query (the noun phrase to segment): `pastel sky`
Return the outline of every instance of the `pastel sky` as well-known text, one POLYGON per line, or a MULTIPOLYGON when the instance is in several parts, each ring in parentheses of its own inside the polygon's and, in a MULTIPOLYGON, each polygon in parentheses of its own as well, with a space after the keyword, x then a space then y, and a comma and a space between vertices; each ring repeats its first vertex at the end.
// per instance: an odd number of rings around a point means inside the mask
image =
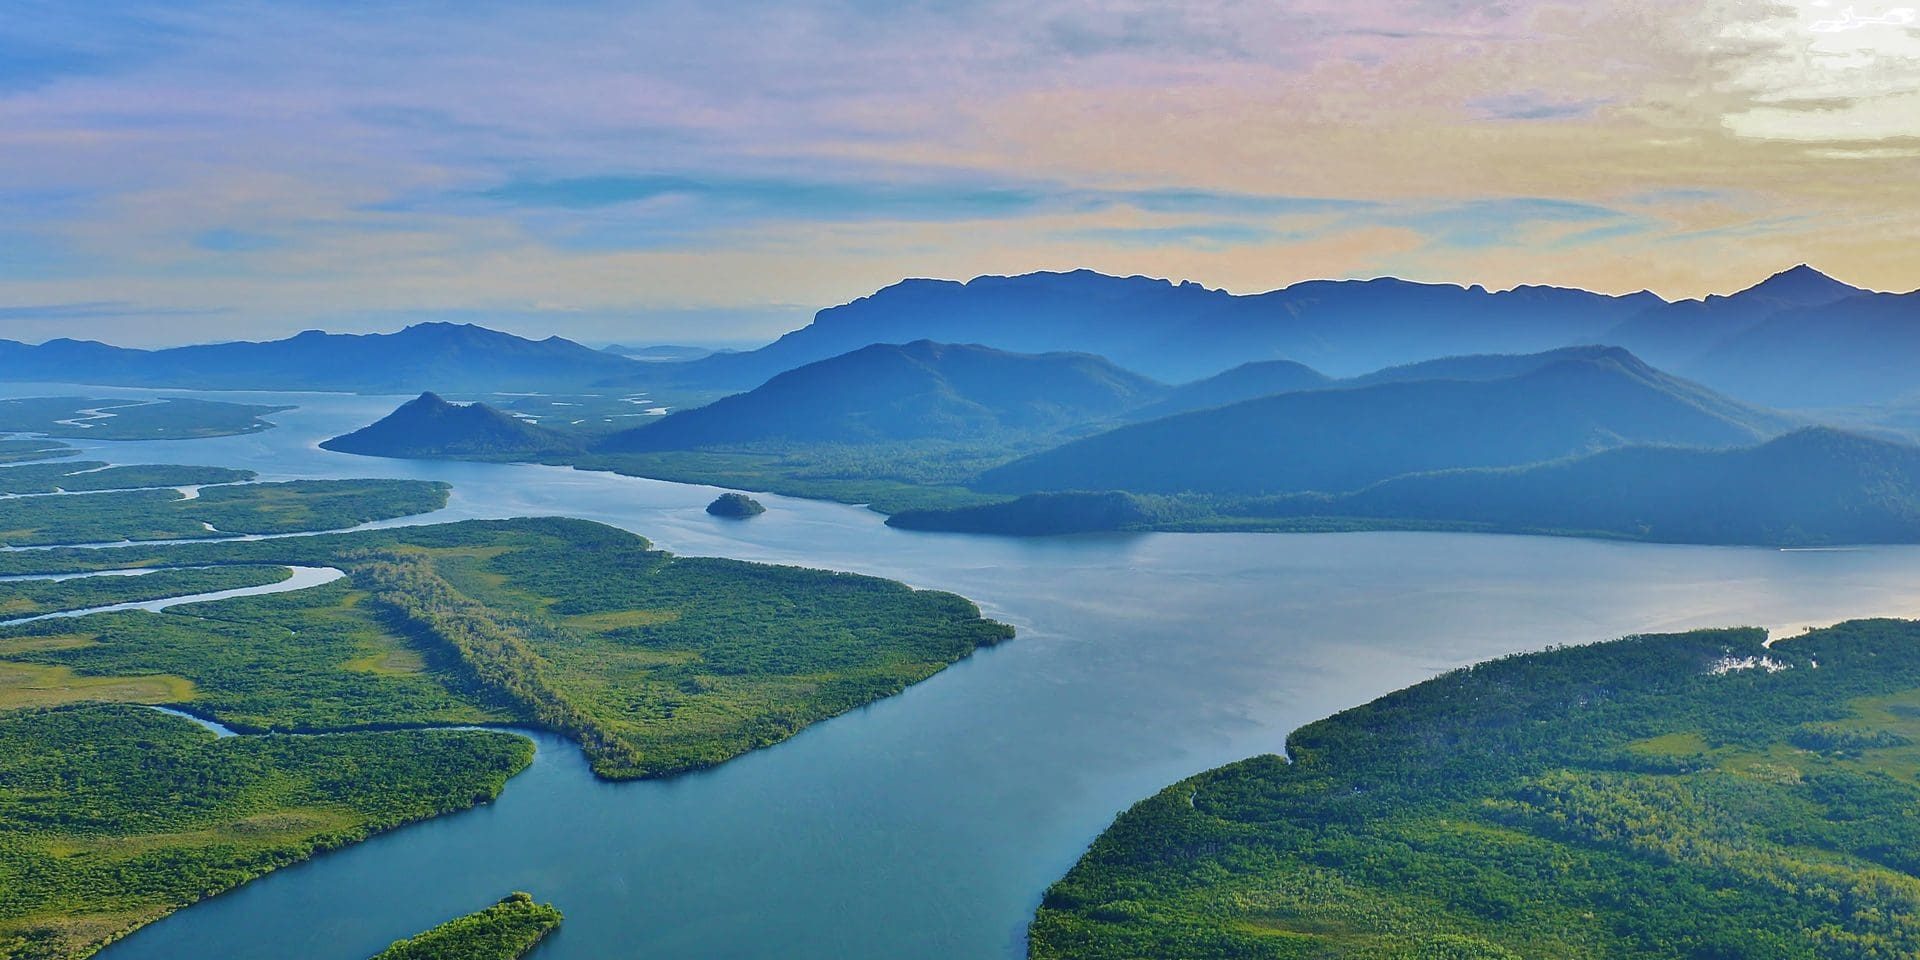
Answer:
POLYGON ((1551 283, 1679 296, 1731 291, 1802 260, 1861 286, 1905 290, 1920 285, 1920 15, 1873 0, 1482 2, 1475 0, 1182 0, 811 0, 724 2, 9 0, 0 11, 0 338, 88 337, 139 345, 284 335, 305 328, 388 330, 422 318, 471 320, 525 334, 634 342, 747 341, 800 325, 811 312, 910 276, 956 277, 1078 267, 1168 277, 1253 293, 1305 278, 1385 275, 1489 285, 1551 283))

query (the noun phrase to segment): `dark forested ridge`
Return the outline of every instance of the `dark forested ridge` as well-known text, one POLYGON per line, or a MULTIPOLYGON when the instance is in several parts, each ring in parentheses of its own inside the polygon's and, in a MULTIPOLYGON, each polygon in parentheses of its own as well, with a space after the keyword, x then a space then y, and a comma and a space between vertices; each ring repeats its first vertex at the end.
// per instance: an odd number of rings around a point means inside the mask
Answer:
POLYGON ((910 529, 1028 536, 1116 530, 1263 530, 1283 532, 1398 529, 1513 532, 1709 544, 1744 544, 1788 547, 1920 542, 1920 447, 1824 428, 1805 428, 1756 446, 1730 449, 1636 446, 1521 467, 1446 470, 1400 476, 1343 495, 1308 493, 1274 496, 1146 495, 1121 492, 1032 494, 1002 502, 960 507, 904 510, 890 516, 889 525, 910 529))
POLYGON ((1920 623, 1855 621, 1765 646, 1762 630, 1697 631, 1517 656, 1454 672, 1303 728, 1287 739, 1288 757, 1253 758, 1179 783, 1125 812, 1045 898, 1031 929, 1030 954, 1038 960, 1161 957, 1517 960, 1521 958, 1888 960, 1920 954, 1920 839, 1911 813, 1920 800, 1920 623))
POLYGON ((598 445, 599 452, 653 451, 733 446, 771 441, 788 444, 850 444, 926 439, 960 440, 1054 432, 1111 419, 1162 396, 1165 386, 1087 354, 1016 354, 984 347, 919 341, 905 344, 877 344, 781 373, 754 389, 699 408, 674 413, 655 423, 610 436, 598 445))
POLYGON ((1755 447, 1728 451, 1636 446, 1517 469, 1463 470, 1400 477, 1344 496, 1283 498, 1253 509, 1271 516, 1334 516, 1483 525, 1500 530, 1598 533, 1659 541, 1799 546, 1920 541, 1920 448, 1824 428, 1806 428, 1755 447))
POLYGON ((1603 349, 1561 355, 1518 376, 1493 380, 1423 380, 1289 393, 1127 426, 1033 455, 984 473, 975 484, 978 489, 1009 492, 1117 489, 1140 493, 1256 494, 1301 491, 1341 492, 1407 473, 1459 467, 1521 465, 1635 443, 1729 446, 1748 445, 1786 429, 1790 421, 1769 411, 1748 407, 1651 369, 1623 350, 1603 349))
POLYGON ((321 442, 321 448, 343 453, 396 458, 468 457, 533 459, 579 451, 583 444, 573 436, 528 422, 479 402, 457 406, 428 391, 371 425, 321 442))

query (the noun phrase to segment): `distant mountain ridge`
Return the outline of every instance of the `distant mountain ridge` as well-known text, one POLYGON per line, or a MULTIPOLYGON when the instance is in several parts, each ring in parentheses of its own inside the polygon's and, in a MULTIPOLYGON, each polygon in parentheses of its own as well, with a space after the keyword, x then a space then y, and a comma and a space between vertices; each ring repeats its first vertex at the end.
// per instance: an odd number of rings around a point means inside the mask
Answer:
POLYGON ((1247 362, 1288 359, 1340 376, 1436 356, 1469 353, 1526 353, 1588 341, 1662 300, 1648 292, 1618 297, 1565 288, 1525 286, 1506 291, 1391 279, 1304 282, 1267 293, 1243 296, 1201 286, 1136 276, 1123 278, 1084 271, 979 277, 968 282, 908 279, 843 305, 820 311, 812 323, 761 349, 688 363, 677 375, 708 385, 747 387, 783 370, 879 342, 935 341, 973 343, 1024 353, 1070 351, 1094 353, 1169 383, 1204 378, 1247 362))
POLYGON ((1637 443, 1724 447, 1754 444, 1793 427, 1792 419, 1745 405, 1654 369, 1619 348, 1587 348, 1547 353, 1517 376, 1487 380, 1424 379, 1285 393, 1127 426, 1032 455, 984 473, 975 488, 1006 493, 1085 490, 1123 490, 1136 493, 1208 493, 1245 495, 1299 491, 1344 492, 1408 473, 1454 468, 1520 465, 1637 443))
POLYGON ((471 324, 420 323, 391 334, 334 334, 311 330, 279 341, 240 341, 151 350, 116 347, 91 341, 53 340, 36 346, 0 339, 0 378, 123 385, 225 389, 402 392, 424 389, 469 392, 493 392, 581 386, 650 369, 647 363, 591 349, 557 336, 535 341, 471 324))
POLYGON ((564 433, 534 424, 480 403, 455 405, 430 392, 404 404, 379 421, 355 431, 323 441, 319 446, 330 451, 363 455, 407 459, 458 457, 527 459, 580 451, 582 444, 564 433))
POLYGON ((876 344, 775 375, 763 385, 701 407, 673 413, 657 422, 607 437, 597 448, 604 452, 633 452, 725 446, 760 442, 852 444, 920 439, 960 440, 1048 433, 1114 417, 1165 395, 1168 387, 1095 356, 1075 353, 1020 354, 974 345, 943 344, 924 340, 903 344, 876 344))

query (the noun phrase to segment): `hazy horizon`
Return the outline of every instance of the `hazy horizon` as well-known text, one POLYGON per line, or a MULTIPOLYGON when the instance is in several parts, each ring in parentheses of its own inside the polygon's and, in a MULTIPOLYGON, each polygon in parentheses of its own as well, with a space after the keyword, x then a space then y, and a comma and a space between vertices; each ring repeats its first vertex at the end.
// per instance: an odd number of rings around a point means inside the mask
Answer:
MULTIPOLYGON (((719 350, 752 350, 811 323, 817 312, 840 304, 824 304, 816 308, 798 308, 777 315, 796 317, 793 323, 764 336, 735 338, 709 337, 671 325, 662 336, 621 336, 618 317, 609 320, 611 332, 573 336, 551 326, 552 317, 466 311, 424 311, 416 315, 303 326, 285 332, 192 338, 191 327, 135 331, 133 336, 119 340, 68 332, 39 337, 14 334, 12 325, 32 329, 34 307, 0 307, 0 338, 38 344, 54 339, 92 340, 132 348, 153 349, 221 342, 277 340, 311 330, 347 334, 389 334, 423 323, 470 324, 534 340, 557 336, 597 348, 618 345, 630 347, 669 345, 719 350)), ((1233 290, 1188 278, 1130 274, 1175 285, 1193 283, 1241 297, 1279 291, 1302 283, 1402 279, 1385 275, 1347 278, 1306 278, 1267 289, 1233 290)), ((1808 267, 1868 292, 1907 293, 1920 287, 1878 289, 1855 283, 1808 263, 1778 268, 1729 290, 1711 291, 1704 296, 1723 296, 1741 292, 1779 274, 1808 267)), ((82 304, 56 319, 79 326, 84 319, 115 319, 121 315, 108 304, 82 304), (101 307, 102 313, 88 314, 90 307, 101 307)), ((1089 266, 1059 271, 1028 271, 1021 275, 986 274, 973 277, 907 277, 893 282, 927 281, 965 283, 980 279, 1043 273, 1065 273, 1093 271, 1089 266)), ((1542 284, 1522 283, 1499 287, 1467 281, 1431 280, 1417 283, 1464 288, 1479 286, 1497 293, 1542 284)), ((261 324, 262 330, 279 329, 275 324, 261 324)), ((718 308, 700 321, 727 311, 718 308)), ((1645 288, 1619 295, 1654 292, 1645 288)), ((1662 298, 1670 302, 1695 298, 1662 298)), ((850 299, 868 296, 875 290, 850 299)), ((644 323, 634 329, 648 329, 644 323)))
POLYGON ((1860 287, 1908 290, 1916 281, 1920 35, 1899 8, 1805 0, 1787 4, 1515 3, 1329 4, 978 2, 878 6, 852 0, 714 7, 694 3, 420 4, 371 11, 317 3, 117 1, 80 6, 24 0, 0 29, 0 337, 89 337, 132 344, 285 336, 302 329, 385 330, 420 320, 462 319, 591 341, 763 340, 901 278, 1076 269, 1183 278, 1245 294, 1315 277, 1557 285, 1683 298, 1738 289, 1785 265, 1808 261, 1860 287))

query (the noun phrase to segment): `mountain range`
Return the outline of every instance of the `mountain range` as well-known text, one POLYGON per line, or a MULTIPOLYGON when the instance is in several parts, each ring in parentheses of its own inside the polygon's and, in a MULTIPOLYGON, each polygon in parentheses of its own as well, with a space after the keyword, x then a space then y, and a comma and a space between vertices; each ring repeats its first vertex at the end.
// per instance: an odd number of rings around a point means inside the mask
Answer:
POLYGON ((903 281, 844 305, 820 311, 812 323, 758 350, 707 358, 687 365, 677 374, 702 385, 747 388, 783 370, 838 355, 875 342, 900 343, 923 339, 979 344, 1026 353, 1069 351, 1099 354, 1124 367, 1172 383, 1206 377, 1250 361, 1287 359, 1342 376, 1440 355, 1529 352, 1596 340, 1599 334, 1664 301, 1649 293, 1612 297, 1575 289, 1529 286, 1506 291, 1390 279, 1303 282, 1270 293, 1242 296, 1188 282, 1178 284, 1144 277, 1115 277, 1082 270, 1007 277, 987 276, 964 282, 919 279, 903 281))
MULTIPOLYGON (((1263 377, 1288 388, 1312 385, 1310 375, 1285 365, 1290 362, 1333 377, 1351 378, 1436 357, 1531 354, 1571 345, 1597 343, 1625 347, 1660 367, 1751 402, 1787 408, 1831 408, 1920 399, 1920 295, 1861 291, 1803 264, 1735 294, 1669 303, 1649 293, 1611 296, 1573 289, 1529 285, 1504 291, 1390 279, 1303 282, 1263 294, 1237 295, 1195 284, 1079 271, 956 281, 908 280, 817 314, 813 322, 761 349, 699 357, 676 348, 645 350, 642 359, 589 348, 555 336, 537 342, 471 325, 422 323, 393 334, 347 335, 311 331, 283 340, 141 350, 65 339, 34 345, 0 340, 0 378, 188 388, 349 390, 359 392, 668 390, 692 399, 750 390, 778 374, 875 344, 929 341, 979 345, 1017 353, 1086 352, 1165 383, 1190 383, 1240 368, 1237 397, 1249 397, 1263 377)), ((1199 388, 1161 412, 1211 403, 1199 388)))
POLYGON ((91 341, 56 339, 36 346, 0 339, 0 379, 208 389, 321 390, 375 393, 431 389, 452 392, 487 392, 577 388, 646 371, 651 364, 589 348, 557 336, 534 341, 472 324, 420 323, 391 334, 335 334, 312 330, 278 341, 241 341, 150 350, 117 347, 91 341))

